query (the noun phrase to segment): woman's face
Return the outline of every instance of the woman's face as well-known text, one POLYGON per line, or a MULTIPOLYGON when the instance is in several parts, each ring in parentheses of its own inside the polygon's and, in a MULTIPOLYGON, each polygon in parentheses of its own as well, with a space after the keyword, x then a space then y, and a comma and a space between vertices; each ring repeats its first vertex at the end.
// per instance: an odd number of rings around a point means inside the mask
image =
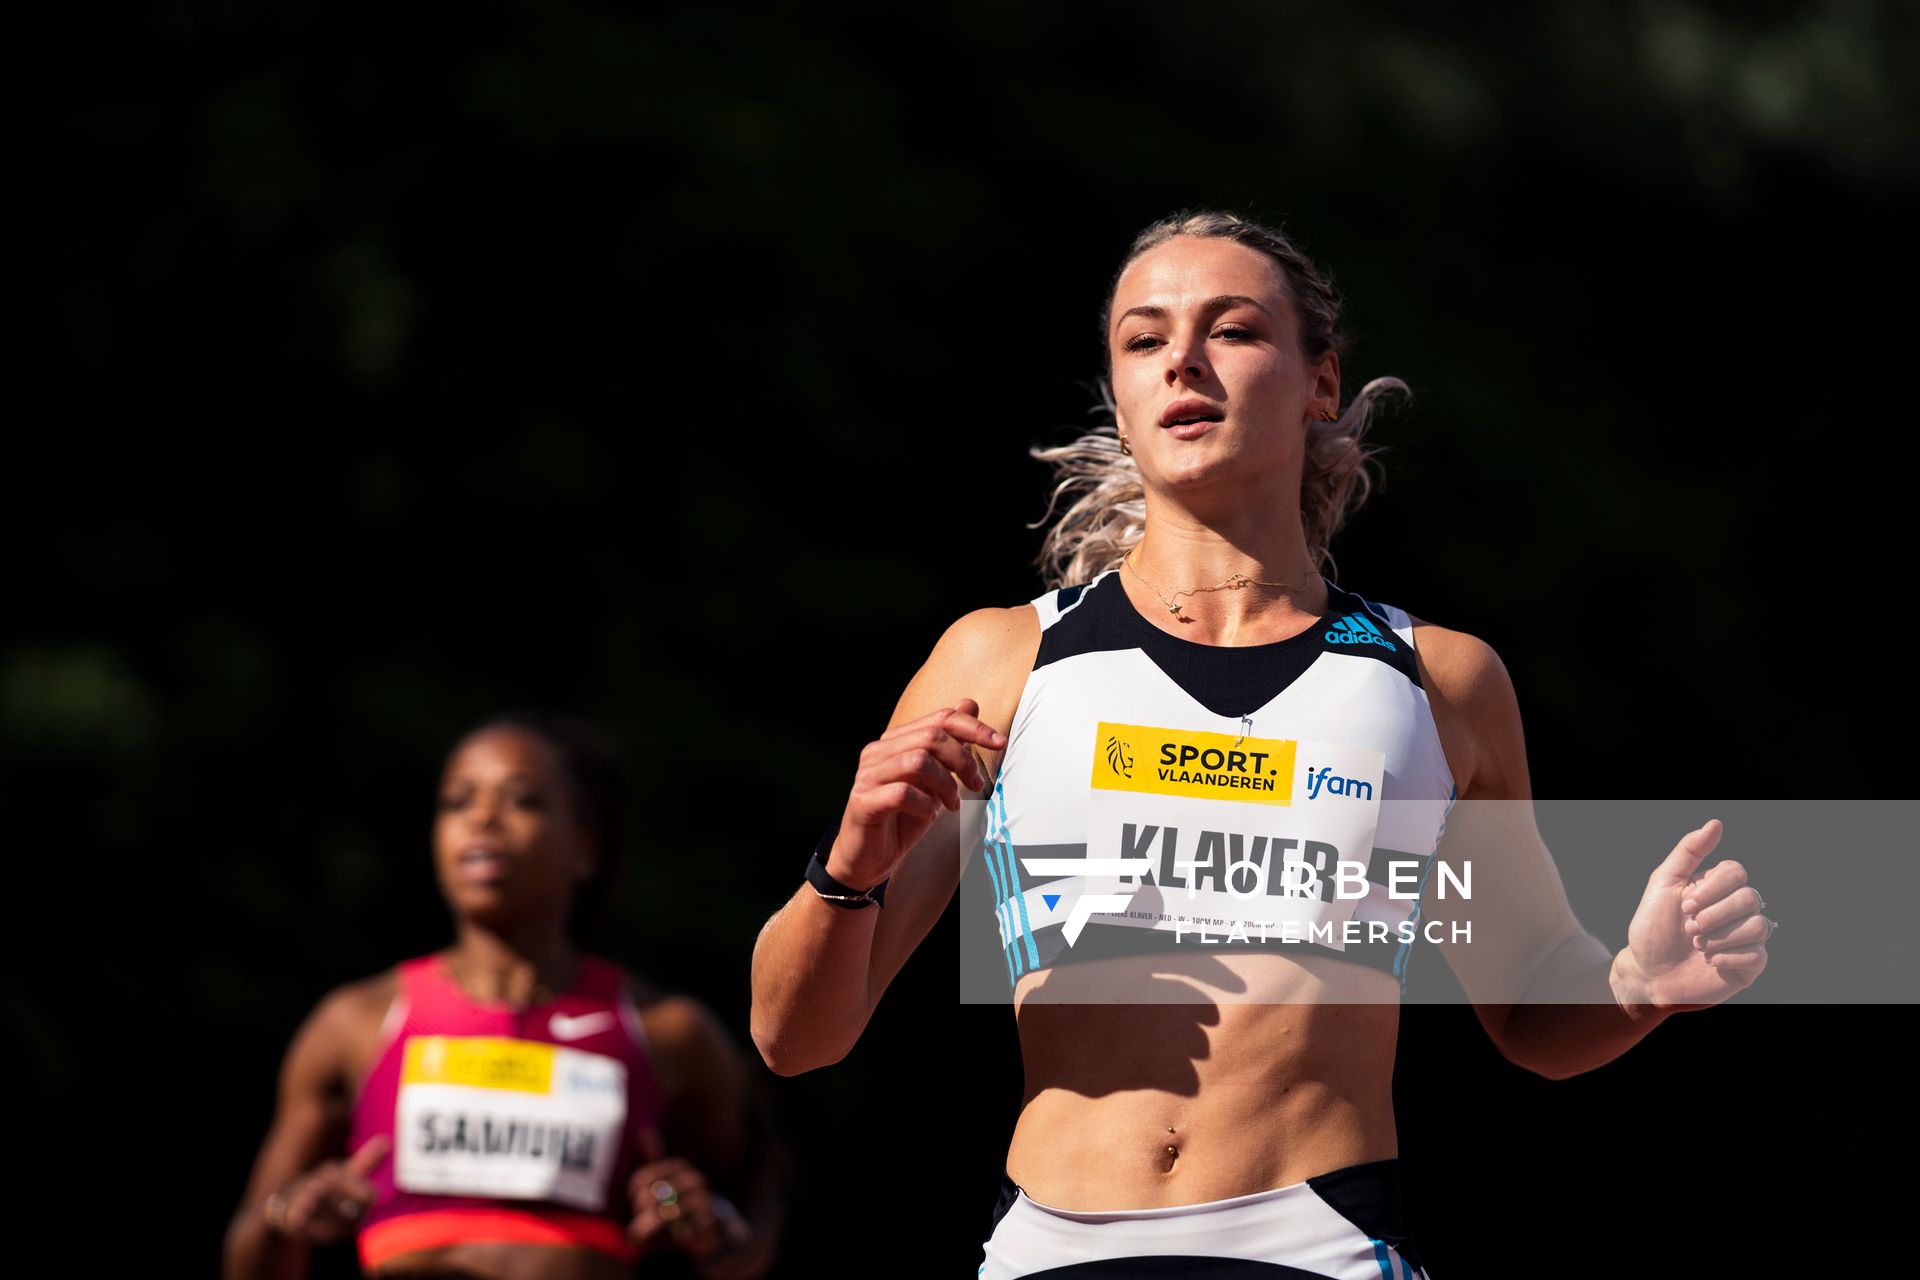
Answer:
POLYGON ((1300 352, 1298 326, 1279 265, 1261 252, 1224 238, 1179 236, 1141 255, 1120 275, 1110 313, 1108 341, 1119 426, 1148 485, 1177 488, 1236 483, 1271 491, 1277 473, 1299 475, 1308 423, 1324 410, 1338 410, 1338 357, 1330 353, 1316 366, 1308 363, 1300 352))
POLYGON ((593 844, 577 815, 572 792, 555 749, 537 734, 512 727, 485 729, 463 741, 451 757, 442 780, 434 837, 435 864, 442 891, 455 913, 497 928, 566 917, 576 885, 593 870, 593 844))

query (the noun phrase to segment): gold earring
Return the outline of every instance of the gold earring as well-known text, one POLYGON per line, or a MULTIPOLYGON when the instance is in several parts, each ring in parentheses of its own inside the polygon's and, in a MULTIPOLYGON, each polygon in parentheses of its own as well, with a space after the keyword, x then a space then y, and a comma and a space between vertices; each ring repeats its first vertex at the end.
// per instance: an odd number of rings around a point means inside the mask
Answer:
POLYGON ((1333 411, 1323 410, 1320 416, 1321 420, 1331 422, 1338 420, 1339 415, 1333 411))
POLYGON ((1121 452, 1126 456, 1133 456, 1128 437, 1123 434, 1120 438, 1121 446, 1121 452))

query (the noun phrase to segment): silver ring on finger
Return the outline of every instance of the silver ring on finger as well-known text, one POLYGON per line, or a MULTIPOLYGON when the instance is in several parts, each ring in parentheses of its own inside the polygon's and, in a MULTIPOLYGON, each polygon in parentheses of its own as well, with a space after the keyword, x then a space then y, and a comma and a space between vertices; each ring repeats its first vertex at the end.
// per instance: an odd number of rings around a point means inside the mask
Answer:
POLYGON ((342 1198, 337 1206, 340 1217, 350 1220, 358 1219, 363 1208, 357 1200, 350 1198, 342 1198))

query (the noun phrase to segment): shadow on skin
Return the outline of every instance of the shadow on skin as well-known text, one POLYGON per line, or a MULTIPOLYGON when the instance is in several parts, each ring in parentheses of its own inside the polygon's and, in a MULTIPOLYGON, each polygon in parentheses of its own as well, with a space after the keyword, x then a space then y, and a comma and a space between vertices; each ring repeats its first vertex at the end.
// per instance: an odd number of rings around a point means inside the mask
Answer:
MULTIPOLYGON (((1053 1088, 1093 1098, 1131 1090, 1154 1090, 1192 1098, 1200 1092, 1200 1063, 1215 1056, 1211 1033, 1229 1019, 1238 1025, 1257 1018, 1276 1038, 1302 1034, 1317 1023, 1379 1022, 1390 1046, 1398 1022, 1397 980, 1331 955, 1195 952, 1189 953, 1107 957, 1059 966, 1024 978, 1015 996, 1017 1022, 1026 1066, 1028 1097, 1053 1088), (1262 1006, 1228 1014, 1221 1007, 1228 1004, 1262 1006), (1087 1046, 1102 1046, 1103 1053, 1086 1052, 1087 1046)), ((1285 1046, 1277 1041, 1268 1050, 1272 1061, 1285 1058, 1285 1046)))

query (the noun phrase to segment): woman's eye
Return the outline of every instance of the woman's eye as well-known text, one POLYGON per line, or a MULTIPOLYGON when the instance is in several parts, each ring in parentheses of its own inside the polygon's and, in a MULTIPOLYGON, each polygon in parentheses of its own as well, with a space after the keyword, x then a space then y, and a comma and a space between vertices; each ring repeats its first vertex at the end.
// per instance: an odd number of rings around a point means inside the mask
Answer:
POLYGON ((1252 331, 1242 326, 1228 325, 1220 328, 1215 336, 1234 341, 1242 341, 1251 339, 1254 335, 1252 331))
POLYGON ((1142 351, 1147 350, 1157 343, 1158 339, 1150 335, 1139 335, 1125 343, 1125 349, 1129 351, 1142 351))
POLYGON ((464 795, 444 796, 440 802, 440 809, 445 812, 453 812, 464 808, 468 802, 468 797, 464 795))
POLYGON ((513 803, 518 808, 530 810, 537 810, 544 807, 544 802, 538 794, 525 794, 513 797, 513 803))

